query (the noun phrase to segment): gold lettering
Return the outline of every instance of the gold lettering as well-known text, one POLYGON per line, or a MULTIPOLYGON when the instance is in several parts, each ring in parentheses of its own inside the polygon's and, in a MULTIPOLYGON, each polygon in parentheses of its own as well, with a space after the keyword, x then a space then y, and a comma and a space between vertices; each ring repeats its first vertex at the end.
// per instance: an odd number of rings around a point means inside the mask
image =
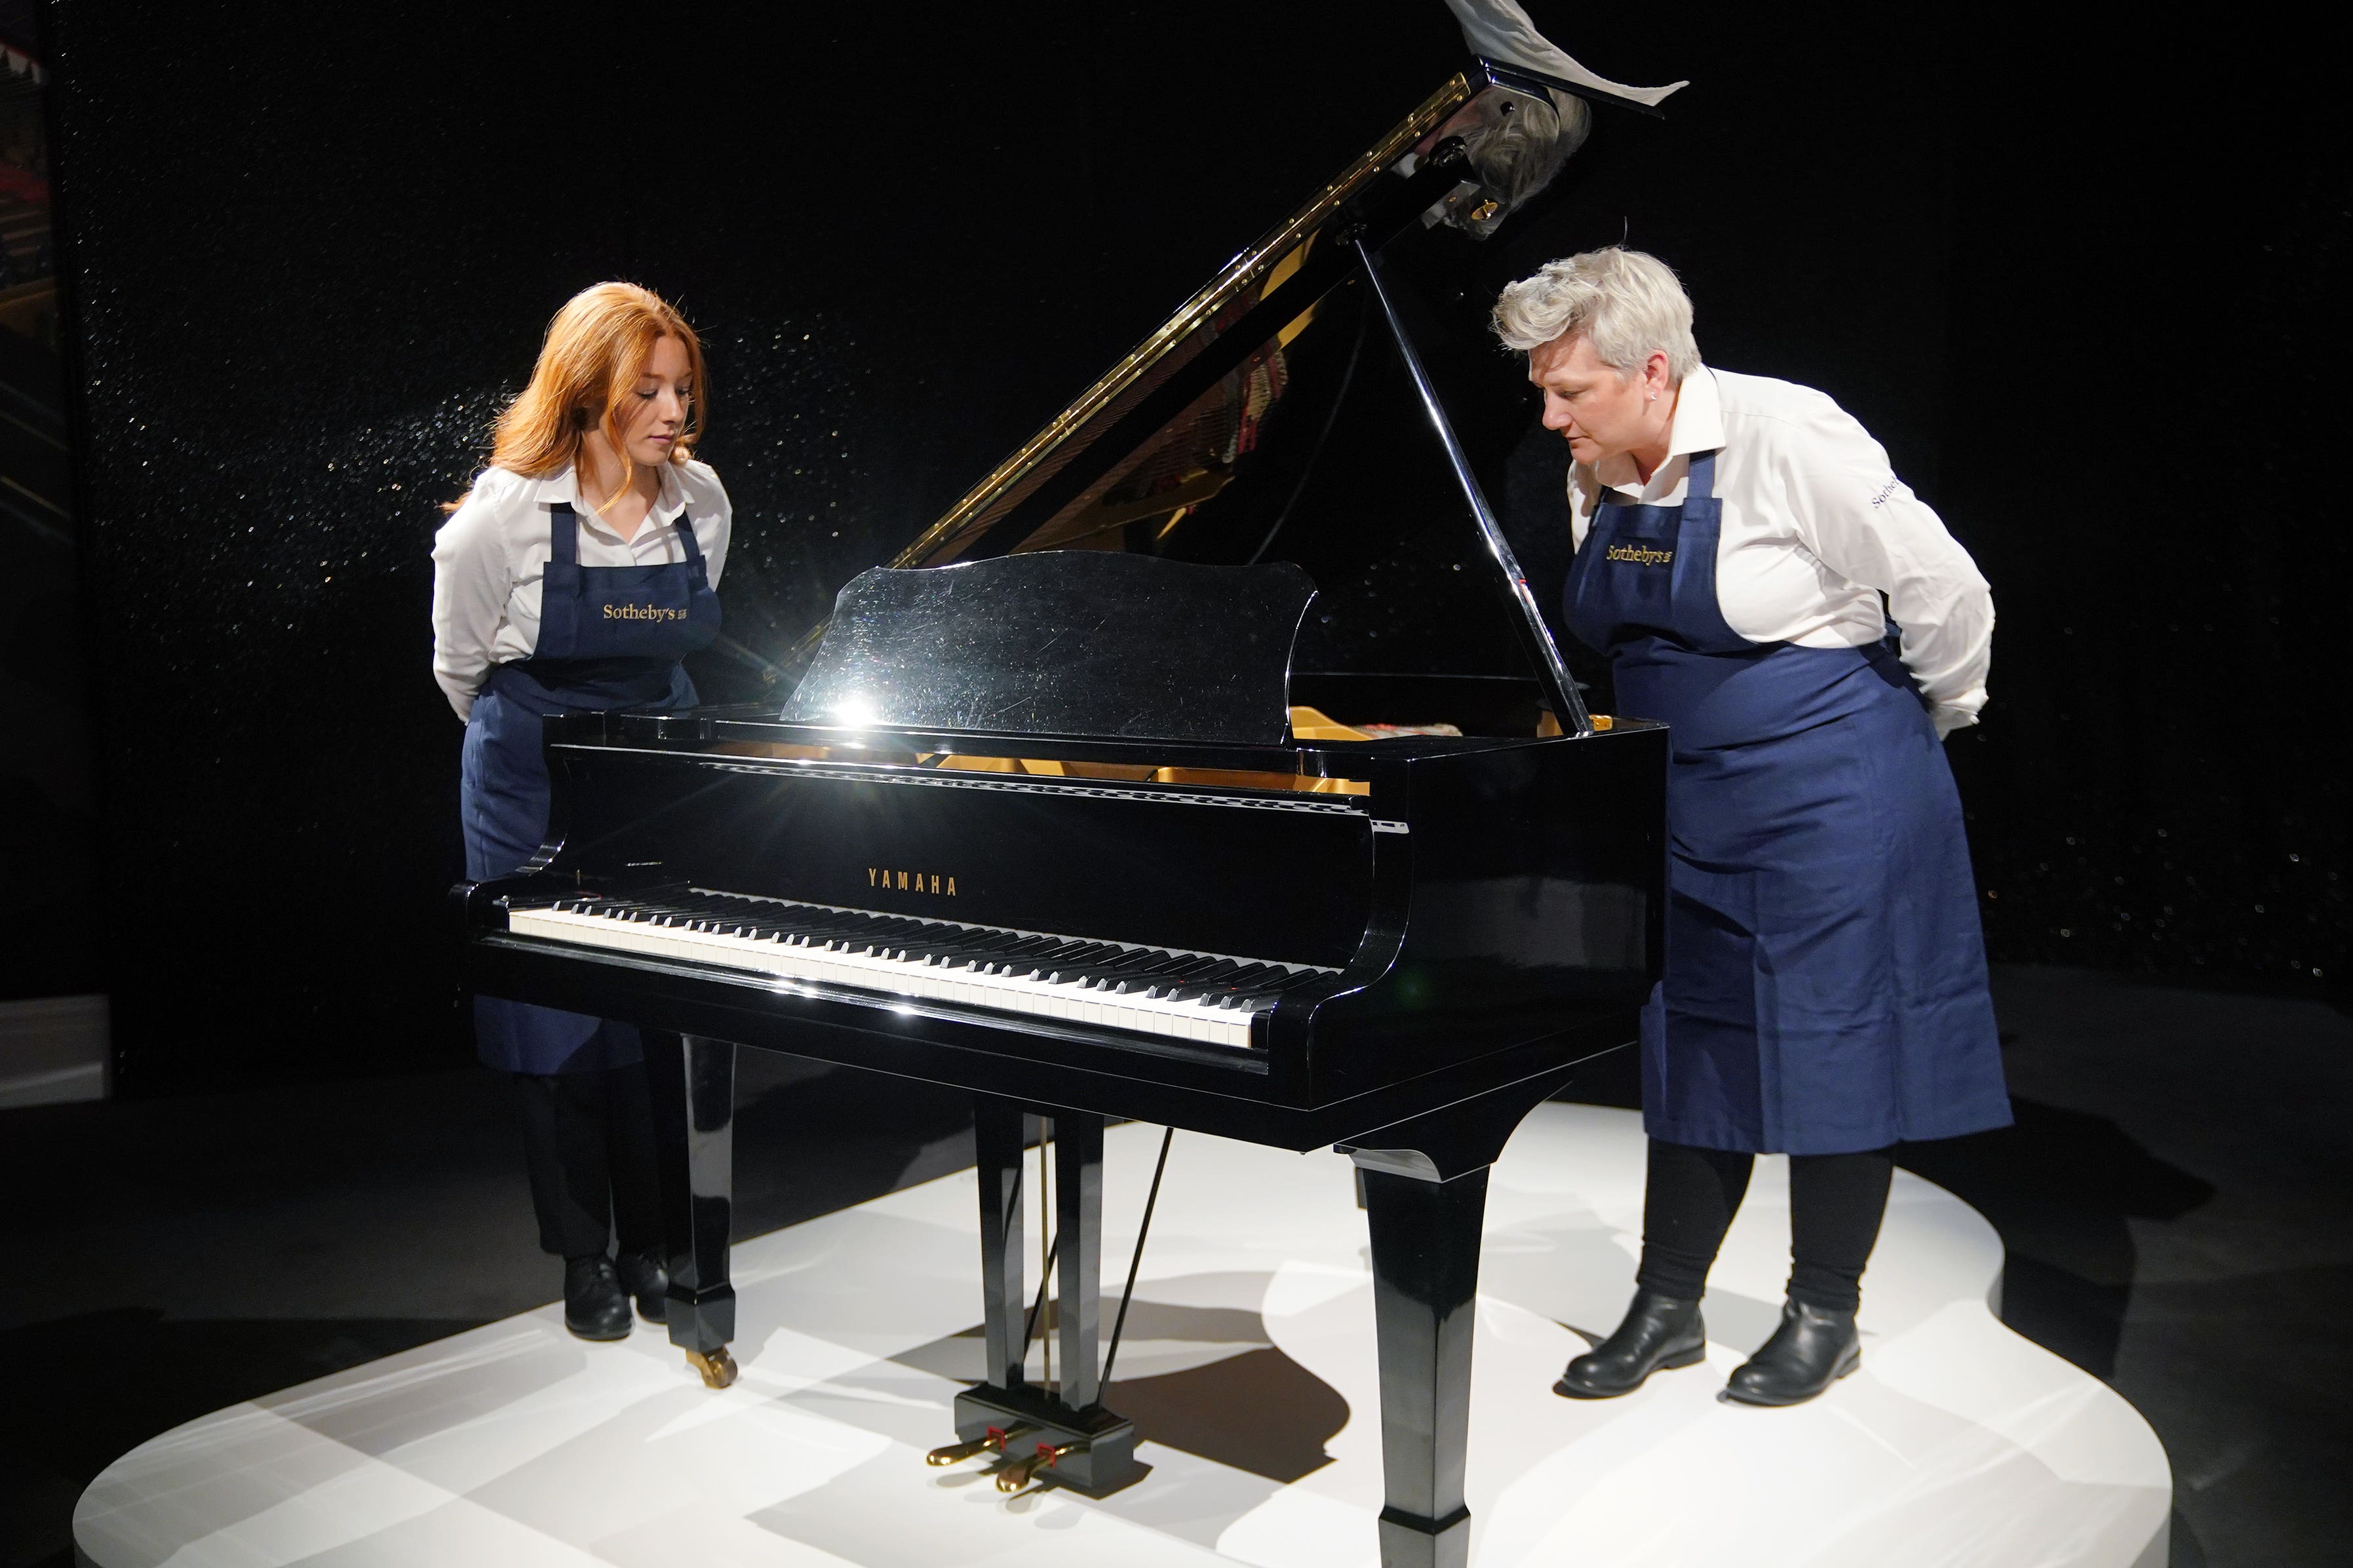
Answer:
POLYGON ((883 890, 902 890, 934 896, 957 897, 956 880, 953 875, 902 870, 869 866, 867 869, 869 888, 883 890))
POLYGON ((1662 551, 1646 546, 1611 545, 1605 550, 1605 561, 1634 563, 1641 565, 1665 565, 1671 563, 1674 556, 1672 550, 1662 551))

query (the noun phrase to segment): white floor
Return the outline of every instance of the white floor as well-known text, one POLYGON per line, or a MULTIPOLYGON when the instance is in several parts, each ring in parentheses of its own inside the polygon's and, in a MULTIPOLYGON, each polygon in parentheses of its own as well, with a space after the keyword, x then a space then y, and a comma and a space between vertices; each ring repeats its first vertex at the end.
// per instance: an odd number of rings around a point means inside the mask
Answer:
MULTIPOLYGON (((1100 1503, 1050 1489, 1003 1498, 976 1464, 934 1472, 922 1455, 950 1436, 945 1411, 957 1383, 978 1375, 976 1203, 969 1172, 736 1246, 742 1379, 725 1393, 706 1392, 656 1329, 604 1347, 568 1338, 553 1306, 218 1413, 143 1444, 97 1479, 77 1509, 78 1546, 98 1568, 413 1565, 1004 1565, 1127 1568, 1215 1562, 1324 1568, 1374 1563, 1380 1467, 1369 1279, 1348 1163, 1179 1133, 1110 1402, 1139 1421, 1148 1477, 1100 1503)), ((1786 1165, 1765 1160, 1706 1300, 1711 1358, 1619 1402, 1572 1404, 1548 1392, 1562 1363, 1613 1323, 1630 1289, 1640 1218, 1641 1133, 1632 1113, 1547 1104, 1521 1131, 1494 1173, 1487 1224, 1469 1472, 1476 1564, 1962 1564, 2162 1568, 2171 1490, 2166 1458, 2147 1425, 2107 1387, 2002 1328, 1989 1310, 2002 1257, 1991 1227, 1947 1193, 1901 1173, 1866 1287, 1864 1366, 1811 1406, 1768 1412, 1716 1401, 1724 1376, 1770 1332, 1787 1266, 1786 1165)), ((1123 1275, 1159 1130, 1127 1126, 1110 1134, 1105 1206, 1107 1321, 1123 1275)))

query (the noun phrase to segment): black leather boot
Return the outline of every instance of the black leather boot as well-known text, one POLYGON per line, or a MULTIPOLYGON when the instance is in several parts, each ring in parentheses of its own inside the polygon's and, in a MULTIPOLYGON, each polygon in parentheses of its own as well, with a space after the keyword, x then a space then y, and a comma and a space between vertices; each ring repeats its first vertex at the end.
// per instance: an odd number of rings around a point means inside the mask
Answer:
POLYGON ((1620 1396, 1641 1387, 1653 1371, 1691 1366, 1705 1359, 1705 1334, 1698 1300, 1670 1298, 1639 1287, 1625 1316, 1615 1331, 1588 1352, 1571 1360, 1553 1392, 1569 1398, 1594 1399, 1620 1396))
POLYGON ((1827 1310, 1793 1300, 1785 1304, 1781 1322, 1766 1344, 1730 1377, 1723 1396, 1733 1401, 1768 1406, 1790 1405, 1811 1400, 1860 1366, 1859 1334, 1853 1312, 1827 1310))
POLYGON ((621 1253, 617 1260, 617 1272, 622 1287, 635 1300, 638 1315, 649 1324, 666 1324, 666 1300, 668 1281, 662 1248, 651 1247, 621 1253))
POLYGON ((599 1254, 566 1259, 565 1316, 566 1329, 576 1337, 593 1341, 615 1341, 627 1338, 631 1331, 630 1308, 611 1258, 599 1254))

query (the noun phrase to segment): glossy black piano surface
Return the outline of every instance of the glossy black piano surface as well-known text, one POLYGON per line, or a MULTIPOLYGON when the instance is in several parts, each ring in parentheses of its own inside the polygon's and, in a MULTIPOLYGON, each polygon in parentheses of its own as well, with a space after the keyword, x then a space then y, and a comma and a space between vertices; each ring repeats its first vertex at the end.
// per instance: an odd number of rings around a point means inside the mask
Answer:
POLYGON ((541 872, 470 889, 475 984, 617 1017, 1121 1115, 1187 1124, 1302 1149, 1329 1143, 1440 1086, 1408 1087, 1424 1075, 1461 1076, 1489 1054, 1571 1036, 1616 1046, 1655 972, 1663 731, 1633 724, 1583 738, 1420 737, 1258 746, 828 729, 708 713, 572 717, 549 725, 562 845, 541 872), (1103 1016, 916 992, 980 941, 1054 936, 1118 950, 1062 959, 1099 976, 1103 1016), (1116 1016, 1121 983, 1182 953, 1281 968, 1229 1000, 1246 1038, 1192 1039, 1116 1016), (674 936, 628 952, 593 948, 598 930, 545 925, 543 914, 583 915, 674 936), (906 964, 860 986, 850 974, 761 964, 830 953, 906 964), (852 937, 914 945, 908 959, 848 953, 852 937), (837 939, 833 949, 789 945, 812 934, 837 939))
POLYGON ((480 990, 646 1025, 671 1217, 671 1334, 716 1384, 731 1377, 727 1173, 733 1050, 753 1045, 975 1091, 988 1379, 958 1400, 959 1450, 1039 1451, 1045 1478, 1097 1493, 1133 1479, 1134 1431, 1100 1399, 1096 1275, 1102 1124, 1122 1116, 1299 1150, 1342 1145, 1365 1173, 1383 1364, 1387 1563, 1461 1563, 1470 1318, 1487 1167, 1519 1119, 1583 1062, 1627 1045, 1659 965, 1663 889, 1665 731, 1635 720, 1588 719, 1487 509, 1414 341, 1414 288, 1428 284, 1431 214, 1480 207, 1480 170, 1457 134, 1507 102, 1534 109, 1540 84, 1483 66, 1457 75, 881 570, 860 579, 798 653, 799 688, 777 705, 549 720, 554 815, 546 847, 522 875, 459 889, 469 982, 480 990), (1461 605, 1469 644, 1499 654, 1488 674, 1302 668, 1345 643, 1312 596, 1318 560, 1290 546, 1344 536, 1352 506, 1375 528, 1470 536, 1493 569, 1461 605), (1060 1384, 1043 1389, 1024 1371, 1023 1112, 1051 1118, 1059 1164, 1060 1384))

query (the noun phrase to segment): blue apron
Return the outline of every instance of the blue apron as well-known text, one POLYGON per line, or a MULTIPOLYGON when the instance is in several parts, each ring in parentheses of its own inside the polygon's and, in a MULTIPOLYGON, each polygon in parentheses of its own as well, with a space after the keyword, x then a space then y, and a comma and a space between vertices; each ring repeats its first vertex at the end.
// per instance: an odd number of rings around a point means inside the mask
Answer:
POLYGON ((1601 504, 1567 574, 1564 618, 1577 636, 1611 658, 1620 712, 1670 724, 1670 893, 1663 978, 1642 1018, 1645 1131, 1662 1140, 1723 1150, 1812 1154, 1856 1152, 2002 1126, 2010 1121, 1962 816, 1951 773, 1916 688, 1890 644, 1830 648, 1747 642, 1724 621, 1715 583, 1722 501, 1712 495, 1715 454, 1693 455, 1682 506, 1601 504))
MULTIPOLYGON (((680 659, 712 644, 722 615, 688 517, 675 522, 685 559, 676 563, 602 568, 577 563, 578 519, 572 507, 559 502, 552 508, 552 557, 543 576, 540 631, 531 658, 493 667, 470 713, 462 754, 461 814, 470 880, 510 876, 538 855, 549 826, 550 784, 543 749, 542 719, 552 714, 636 708, 672 710, 694 706, 697 694, 680 659)), ((603 1070, 638 1061, 640 1044, 636 1027, 578 1014, 479 995, 474 1000, 478 1054, 491 1068, 533 1074, 603 1070)))

